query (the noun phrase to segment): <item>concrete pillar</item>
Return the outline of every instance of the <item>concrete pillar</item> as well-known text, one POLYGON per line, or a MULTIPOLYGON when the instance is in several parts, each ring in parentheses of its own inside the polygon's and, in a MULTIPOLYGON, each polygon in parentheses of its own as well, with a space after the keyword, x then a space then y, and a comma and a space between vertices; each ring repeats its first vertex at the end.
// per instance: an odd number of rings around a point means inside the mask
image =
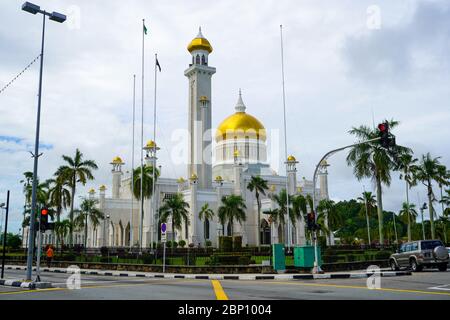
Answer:
POLYGON ((198 217, 197 219, 198 211, 197 197, 198 187, 198 178, 196 174, 195 173, 191 175, 190 180, 190 209, 191 213, 190 218, 190 228, 191 234, 187 234, 189 235, 190 243, 192 243, 197 246, 199 242, 198 236, 197 233, 197 229, 198 217))

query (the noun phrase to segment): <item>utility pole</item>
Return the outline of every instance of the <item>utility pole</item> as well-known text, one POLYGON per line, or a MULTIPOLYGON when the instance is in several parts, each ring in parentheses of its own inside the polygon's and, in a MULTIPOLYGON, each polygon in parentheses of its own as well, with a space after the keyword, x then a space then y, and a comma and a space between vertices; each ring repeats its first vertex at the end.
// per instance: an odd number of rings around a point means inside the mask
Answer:
POLYGON ((10 192, 8 189, 7 193, 7 197, 6 208, 4 208, 6 212, 5 213, 5 227, 3 237, 3 245, 2 264, 1 279, 5 278, 4 277, 4 273, 5 257, 6 251, 7 231, 8 222, 9 204, 10 192))

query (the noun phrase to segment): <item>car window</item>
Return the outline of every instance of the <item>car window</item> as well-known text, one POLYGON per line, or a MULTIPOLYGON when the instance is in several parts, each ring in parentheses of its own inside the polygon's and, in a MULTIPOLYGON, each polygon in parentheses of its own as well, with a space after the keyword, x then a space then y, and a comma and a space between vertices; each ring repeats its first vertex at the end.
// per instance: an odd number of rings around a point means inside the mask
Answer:
POLYGON ((433 250, 434 248, 439 246, 443 246, 442 242, 437 240, 433 241, 433 240, 429 241, 422 241, 421 244, 421 249, 424 250, 433 250))
POLYGON ((405 252, 407 252, 411 251, 411 244, 407 244, 405 248, 405 252))
POLYGON ((418 249, 418 243, 416 242, 414 243, 412 243, 411 246, 411 251, 417 251, 418 249))
POLYGON ((402 244, 399 251, 401 253, 405 252, 405 246, 406 248, 405 244, 402 244))

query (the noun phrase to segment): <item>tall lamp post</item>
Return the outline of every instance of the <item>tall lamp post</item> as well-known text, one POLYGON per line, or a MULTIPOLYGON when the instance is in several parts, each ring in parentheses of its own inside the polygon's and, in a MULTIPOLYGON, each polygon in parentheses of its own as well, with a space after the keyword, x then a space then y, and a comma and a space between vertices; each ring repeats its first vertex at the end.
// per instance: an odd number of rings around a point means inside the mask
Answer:
POLYGON ((422 227, 423 240, 427 239, 425 237, 424 217, 423 216, 424 209, 425 210, 427 209, 427 205, 425 202, 420 209, 421 213, 422 227))
POLYGON ((39 148, 40 118, 42 91, 42 78, 43 70, 44 50, 45 28, 46 17, 48 16, 50 20, 57 22, 62 23, 66 20, 66 16, 57 12, 50 13, 40 9, 40 6, 33 4, 29 2, 25 2, 22 6, 22 10, 35 15, 38 13, 42 14, 43 18, 42 36, 41 43, 40 66, 38 98, 38 102, 36 126, 35 145, 35 150, 33 155, 34 161, 33 173, 32 194, 31 214, 30 221, 30 233, 28 239, 27 269, 26 279, 31 282, 32 272, 32 268, 34 245, 34 239, 36 212, 36 199, 37 179, 39 148))
POLYGON ((4 269, 5 259, 7 240, 7 230, 8 222, 9 204, 10 192, 8 189, 7 194, 7 198, 6 207, 4 203, 0 204, 0 208, 5 210, 6 211, 5 220, 5 226, 3 236, 3 247, 2 260, 2 264, 1 279, 5 278, 4 277, 4 269))

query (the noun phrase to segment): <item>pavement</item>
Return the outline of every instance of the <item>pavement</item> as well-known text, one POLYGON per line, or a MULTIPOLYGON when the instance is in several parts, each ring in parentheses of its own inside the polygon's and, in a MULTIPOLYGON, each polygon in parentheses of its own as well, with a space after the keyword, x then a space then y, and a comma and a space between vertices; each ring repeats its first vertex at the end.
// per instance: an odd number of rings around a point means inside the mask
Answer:
MULTIPOLYGON (((379 277, 380 289, 369 289, 367 284, 372 278, 302 279, 286 281, 280 280, 262 280, 257 281, 196 279, 131 277, 88 274, 80 274, 80 289, 67 289, 67 278, 77 276, 72 274, 49 272, 41 272, 41 281, 50 282, 56 287, 44 289, 30 289, 0 285, 0 300, 254 300, 279 299, 286 300, 382 300, 450 300, 450 271, 442 272, 430 270, 407 276, 379 277)), ((5 270, 6 279, 18 279, 23 278, 25 274, 23 270, 5 270)))

